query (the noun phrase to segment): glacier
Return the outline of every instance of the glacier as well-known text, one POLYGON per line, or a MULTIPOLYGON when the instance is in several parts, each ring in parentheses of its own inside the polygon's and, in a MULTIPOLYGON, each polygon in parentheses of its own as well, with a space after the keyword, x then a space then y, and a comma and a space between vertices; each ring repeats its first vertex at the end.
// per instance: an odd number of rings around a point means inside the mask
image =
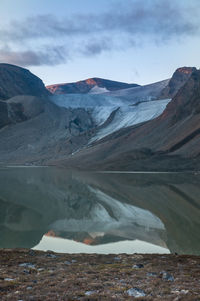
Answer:
MULTIPOLYGON (((61 107, 70 108, 82 108, 90 113, 97 128, 96 135, 88 142, 90 144, 120 129, 141 123, 158 117, 164 110, 171 99, 167 99, 157 100, 150 92, 154 89, 156 84, 145 87, 140 87, 116 91, 113 93, 101 93, 102 89, 98 90, 96 94, 72 94, 54 95, 50 98, 52 102, 61 107), (134 95, 133 91, 136 91, 134 95)), ((161 84, 163 87, 163 82, 159 84, 159 90, 161 84)))

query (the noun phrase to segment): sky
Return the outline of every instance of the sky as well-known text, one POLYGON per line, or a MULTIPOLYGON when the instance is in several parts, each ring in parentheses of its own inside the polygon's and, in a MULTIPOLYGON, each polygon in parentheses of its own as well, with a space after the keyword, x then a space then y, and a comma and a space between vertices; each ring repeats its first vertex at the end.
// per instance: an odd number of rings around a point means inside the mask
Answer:
POLYGON ((146 84, 169 78, 178 67, 185 66, 194 66, 200 69, 200 62, 199 58, 200 48, 200 0, 56 0, 0 0, 0 63, 8 63, 27 68, 42 79, 46 85, 58 83, 71 82, 92 77, 99 77, 131 83, 146 84))

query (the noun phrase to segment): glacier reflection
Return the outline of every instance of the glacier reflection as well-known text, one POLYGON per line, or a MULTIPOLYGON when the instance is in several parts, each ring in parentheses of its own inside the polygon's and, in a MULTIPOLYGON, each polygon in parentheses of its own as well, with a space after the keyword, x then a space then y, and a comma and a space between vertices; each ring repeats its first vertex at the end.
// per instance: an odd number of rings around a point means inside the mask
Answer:
POLYGON ((200 254, 200 236, 199 232, 200 214, 200 200, 199 175, 187 174, 124 174, 83 173, 73 172, 55 168, 12 168, 0 168, 0 247, 21 247, 45 249, 46 244, 52 250, 68 252, 96 252, 100 253, 143 252, 167 253, 169 248, 170 252, 200 254))

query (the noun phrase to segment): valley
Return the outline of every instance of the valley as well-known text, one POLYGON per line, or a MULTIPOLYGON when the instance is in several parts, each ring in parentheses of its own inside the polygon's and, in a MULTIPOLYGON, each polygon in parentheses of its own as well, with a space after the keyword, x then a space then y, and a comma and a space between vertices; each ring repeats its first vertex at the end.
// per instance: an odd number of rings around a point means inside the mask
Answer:
POLYGON ((177 69, 171 79, 164 80, 159 82, 144 86, 126 84, 97 78, 90 79, 71 84, 64 84, 45 87, 42 81, 23 68, 6 64, 1 64, 0 69, 2 76, 0 82, 1 93, 0 98, 0 136, 1 140, 0 151, 0 164, 56 165, 74 169, 97 170, 145 170, 149 171, 188 170, 198 169, 199 163, 199 133, 198 129, 199 111, 199 84, 200 78, 199 71, 194 68, 186 67, 177 69), (18 84, 16 86, 16 75, 18 84))

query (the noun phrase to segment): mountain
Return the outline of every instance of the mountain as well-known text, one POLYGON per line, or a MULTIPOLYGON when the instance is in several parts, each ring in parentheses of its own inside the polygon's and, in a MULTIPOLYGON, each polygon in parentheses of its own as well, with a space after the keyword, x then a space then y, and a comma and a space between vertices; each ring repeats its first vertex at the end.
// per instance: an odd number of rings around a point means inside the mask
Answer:
POLYGON ((125 89, 99 94, 72 94, 54 95, 50 97, 51 101, 60 107, 71 108, 82 108, 90 112, 92 118, 96 126, 96 130, 90 142, 100 139, 120 129, 155 118, 162 113, 170 99, 158 100, 158 98, 163 89, 167 86, 169 80, 165 80, 160 82, 138 87, 125 89))
MULTIPOLYGON (((165 80, 150 84, 146 85, 123 89, 115 91, 112 91, 105 93, 105 95, 124 99, 129 101, 132 103, 136 103, 144 101, 156 100, 161 98, 160 95, 164 89, 168 86, 170 79, 166 79, 168 80, 165 80)), ((168 95, 167 94, 165 98, 172 98, 168 95)))
POLYGON ((89 131, 94 127, 92 119, 89 113, 83 109, 79 108, 69 109, 60 107, 52 103, 49 99, 50 92, 45 87, 41 80, 27 70, 19 67, 5 64, 0 64, 0 71, 1 75, 0 82, 1 99, 0 104, 0 163, 25 163, 32 164, 37 161, 41 164, 48 159, 66 156, 78 148, 83 146, 88 140, 89 131))
POLYGON ((6 64, 0 64, 0 100, 5 100, 12 97, 19 95, 29 95, 41 97, 46 97, 50 95, 50 93, 45 87, 41 79, 34 75, 28 70, 14 65, 6 64))
POLYGON ((160 98, 170 98, 174 97, 179 90, 186 82, 190 77, 193 72, 197 70, 195 67, 180 67, 182 68, 178 68, 174 73, 168 84, 162 91, 160 95, 160 98))
POLYGON ((183 67, 178 69, 173 75, 171 80, 166 80, 148 85, 107 92, 98 94, 87 93, 55 95, 51 94, 45 88, 41 80, 23 68, 3 64, 5 73, 0 80, 0 89, 7 92, 5 99, 0 101, 0 152, 1 164, 13 163, 24 164, 53 164, 82 169, 160 170, 198 169, 199 155, 199 92, 200 72, 194 68, 183 67), (9 74, 10 82, 2 80, 9 74), (19 75, 15 81, 16 69, 19 75), (41 96, 34 95, 40 91, 41 96), (170 96, 174 94, 178 90, 171 100, 170 96), (19 88, 16 83, 21 82, 19 88), (28 75, 24 80, 24 74, 28 75))
POLYGON ((46 87, 51 93, 56 94, 66 94, 76 93, 78 94, 83 93, 88 93, 97 94, 109 91, 113 91, 132 87, 136 87, 139 85, 135 84, 129 84, 121 82, 108 80, 107 79, 97 78, 93 77, 95 78, 91 78, 84 80, 71 83, 56 84, 47 86, 46 87))
POLYGON ((169 103, 163 113, 155 119, 142 124, 138 124, 131 127, 124 128, 94 143, 87 149, 82 150, 73 157, 59 163, 68 166, 74 166, 86 169, 90 168, 94 169, 117 170, 167 170, 196 169, 200 168, 200 131, 199 127, 200 121, 200 71, 195 69, 187 81, 169 103))

